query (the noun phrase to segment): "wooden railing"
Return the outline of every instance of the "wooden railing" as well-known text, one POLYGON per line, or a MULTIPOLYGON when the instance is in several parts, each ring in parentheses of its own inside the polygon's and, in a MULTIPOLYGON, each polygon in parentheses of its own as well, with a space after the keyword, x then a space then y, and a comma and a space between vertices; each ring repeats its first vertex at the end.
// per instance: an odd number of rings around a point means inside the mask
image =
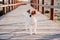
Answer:
POLYGON ((4 8, 3 12, 4 10, 4 14, 6 14, 6 7, 10 7, 10 10, 12 10, 18 7, 18 6, 27 4, 29 2, 21 2, 21 3, 9 4, 0 5, 0 8, 4 8), (12 6, 16 6, 14 7, 12 9, 12 6))
POLYGON ((19 5, 30 4, 27 2, 22 2, 20 3, 10 4, 0 5, 0 7, 4 7, 13 6, 19 5))
POLYGON ((55 6, 57 5, 53 6, 55 5, 50 6, 52 5, 43 5, 34 3, 30 3, 26 2, 28 3, 24 2, 20 2, 22 3, 10 4, 4 5, 0 5, 0 7, 3 7, 14 6, 20 5, 29 4, 37 5, 38 7, 38 5, 42 7, 52 8, 56 8, 60 9, 60 5, 55 6))

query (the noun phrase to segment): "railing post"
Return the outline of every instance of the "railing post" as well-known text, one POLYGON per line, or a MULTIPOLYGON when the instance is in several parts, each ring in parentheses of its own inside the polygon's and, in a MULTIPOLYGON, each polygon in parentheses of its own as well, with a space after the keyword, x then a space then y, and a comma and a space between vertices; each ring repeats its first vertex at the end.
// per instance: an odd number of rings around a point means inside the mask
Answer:
MULTIPOLYGON (((11 0, 11 1, 13 5, 13 0, 11 0)), ((11 7, 12 9, 13 11, 13 6, 11 7)))
MULTIPOLYGON (((39 5, 38 6, 38 12, 39 10, 39 5)), ((39 3, 39 1, 40 0, 38 0, 38 5, 39 3)))
MULTIPOLYGON (((9 11, 11 11, 10 8, 12 7, 9 6, 9 11)), ((10 3, 10 0, 8 0, 9 5, 10 3)))
MULTIPOLYGON (((17 3, 17 0, 15 0, 15 3, 17 3)), ((17 8, 17 5, 14 7, 17 8)))
MULTIPOLYGON (((12 4, 14 4, 14 0, 12 0, 12 4)), ((14 9, 14 6, 12 6, 12 9, 14 9)))
MULTIPOLYGON (((6 13, 6 7, 3 7, 3 11, 5 15, 6 13)), ((3 0, 3 5, 5 5, 5 1, 3 0)))
MULTIPOLYGON (((10 12, 12 10, 12 6, 10 6, 10 12)), ((12 4, 12 0, 10 0, 10 4, 12 4)))
MULTIPOLYGON (((42 14, 44 14, 44 7, 42 7, 42 14)), ((44 5, 44 0, 42 0, 42 5, 44 5)))
MULTIPOLYGON (((54 8, 51 8, 50 10, 51 12, 50 16, 50 20, 53 20, 54 18, 54 8)), ((54 4, 54 0, 51 0, 51 6, 55 5, 54 4)))
MULTIPOLYGON (((15 1, 17 0, 14 0, 14 5, 15 3, 15 1)), ((15 5, 14 8, 15 10, 15 5)))
MULTIPOLYGON (((31 3, 34 3, 35 0, 31 0, 31 3)), ((35 5, 31 4, 32 7, 35 7, 33 6, 35 5)))
MULTIPOLYGON (((13 0, 13 4, 15 4, 15 0, 13 0)), ((13 6, 13 9, 15 9, 15 6, 13 6)))
MULTIPOLYGON (((12 4, 12 0, 10 0, 10 4, 12 4)), ((12 10, 12 6, 10 6, 10 10, 12 10)))

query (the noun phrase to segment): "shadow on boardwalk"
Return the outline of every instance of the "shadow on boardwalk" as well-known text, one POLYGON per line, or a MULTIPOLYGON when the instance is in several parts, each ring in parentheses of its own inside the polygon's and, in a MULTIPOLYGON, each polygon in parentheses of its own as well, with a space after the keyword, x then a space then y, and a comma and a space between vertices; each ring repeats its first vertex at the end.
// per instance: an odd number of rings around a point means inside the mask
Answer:
MULTIPOLYGON (((34 39, 37 40, 51 40, 55 39, 60 38, 60 34, 56 34, 52 35, 42 36, 42 38, 34 39)), ((10 38, 4 39, 0 39, 1 40, 11 40, 11 38, 15 38, 21 37, 30 36, 29 34, 23 34, 19 36, 17 36, 15 35, 10 37, 10 38)))
POLYGON ((60 38, 60 34, 53 34, 55 35, 50 35, 42 37, 42 39, 41 38, 36 40, 52 40, 55 39, 60 38))
MULTIPOLYGON (((22 37, 30 36, 30 34, 25 34, 21 33, 23 34, 17 36, 17 35, 14 34, 14 35, 6 39, 0 39, 1 40, 11 40, 12 38, 16 38, 21 37, 24 38, 22 37)), ((4 34, 3 33, 3 35, 4 35, 4 34)), ((16 39, 16 40, 17 40, 18 39, 16 39)), ((21 39, 20 38, 20 40, 21 40, 21 39)))

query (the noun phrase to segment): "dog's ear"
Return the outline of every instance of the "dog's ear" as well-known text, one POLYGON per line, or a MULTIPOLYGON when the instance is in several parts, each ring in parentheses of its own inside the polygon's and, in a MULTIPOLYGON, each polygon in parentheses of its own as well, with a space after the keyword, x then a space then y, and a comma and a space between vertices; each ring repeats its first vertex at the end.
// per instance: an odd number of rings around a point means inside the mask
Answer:
POLYGON ((31 14, 34 15, 36 14, 36 11, 32 11, 31 14))
POLYGON ((26 12, 30 13, 30 9, 26 12))

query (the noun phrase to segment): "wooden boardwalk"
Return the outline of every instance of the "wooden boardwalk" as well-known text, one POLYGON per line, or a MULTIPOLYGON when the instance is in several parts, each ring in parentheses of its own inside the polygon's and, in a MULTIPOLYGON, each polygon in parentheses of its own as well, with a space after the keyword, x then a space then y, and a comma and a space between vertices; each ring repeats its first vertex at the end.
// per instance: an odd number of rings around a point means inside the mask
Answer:
POLYGON ((49 20, 49 18, 48 18, 42 14, 40 12, 36 11, 37 13, 36 18, 37 16, 38 23, 37 21, 38 26, 37 31, 38 34, 34 35, 30 35, 29 32, 29 30, 25 30, 25 24, 26 26, 25 19, 25 14, 27 14, 27 10, 31 9, 32 10, 36 10, 32 8, 31 6, 27 5, 23 5, 21 6, 20 6, 14 10, 1 17, 0 18, 0 40, 19 40, 17 39, 22 40, 60 40, 60 26, 56 23, 53 21, 49 20))

